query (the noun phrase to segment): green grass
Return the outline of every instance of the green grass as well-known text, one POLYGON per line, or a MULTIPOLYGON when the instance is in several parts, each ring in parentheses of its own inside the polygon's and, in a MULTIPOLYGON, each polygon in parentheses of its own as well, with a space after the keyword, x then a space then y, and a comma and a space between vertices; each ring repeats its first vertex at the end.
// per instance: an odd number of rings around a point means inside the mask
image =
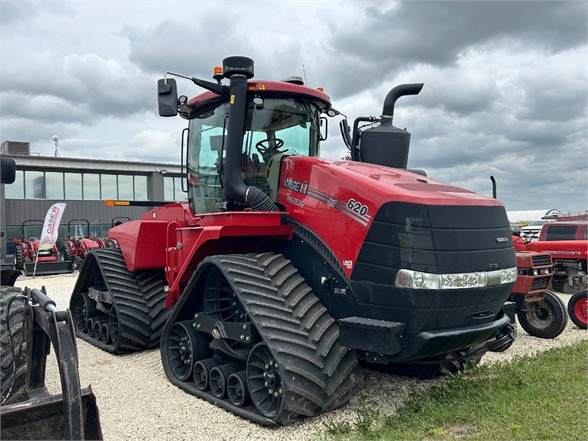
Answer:
POLYGON ((534 357, 520 357, 509 363, 479 366, 430 388, 426 392, 414 396, 393 416, 379 415, 366 401, 359 405, 357 423, 328 423, 321 432, 322 439, 444 440, 588 440, 588 342, 584 341, 570 346, 546 351, 534 357))

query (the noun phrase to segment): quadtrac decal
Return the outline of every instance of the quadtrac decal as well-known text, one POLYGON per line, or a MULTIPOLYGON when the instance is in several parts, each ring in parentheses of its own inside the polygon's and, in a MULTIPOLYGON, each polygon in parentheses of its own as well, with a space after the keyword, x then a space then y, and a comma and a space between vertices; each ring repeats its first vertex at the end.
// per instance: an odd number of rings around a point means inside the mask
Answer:
MULTIPOLYGON (((364 226, 367 226, 371 218, 369 214, 369 210, 367 206, 360 201, 352 198, 345 203, 327 194, 315 189, 309 187, 307 183, 298 182, 290 178, 284 179, 284 187, 291 191, 303 194, 325 204, 329 207, 333 208, 349 217, 364 226)), ((304 207, 304 202, 289 195, 286 200, 291 203, 300 207, 304 207)))

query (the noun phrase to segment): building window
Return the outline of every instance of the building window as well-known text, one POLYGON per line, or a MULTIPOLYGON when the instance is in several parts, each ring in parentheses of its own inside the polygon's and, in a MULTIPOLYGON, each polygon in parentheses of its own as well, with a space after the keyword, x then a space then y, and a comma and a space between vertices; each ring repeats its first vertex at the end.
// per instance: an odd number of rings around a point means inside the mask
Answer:
POLYGON ((64 178, 63 173, 59 172, 45 172, 45 197, 48 199, 52 199, 63 200, 64 196, 64 178))
POLYGON ((172 177, 164 177, 164 200, 167 201, 173 201, 175 200, 174 195, 174 178, 172 177))
POLYGON ((15 175, 15 179, 14 183, 9 185, 5 185, 5 199, 24 199, 25 195, 24 184, 24 172, 21 170, 17 170, 15 175))
POLYGON ((82 175, 78 173, 65 173, 65 198, 69 200, 82 200, 82 175))
POLYGON ((118 175, 118 198, 124 200, 134 200, 133 179, 133 175, 118 175))
POLYGON ((118 199, 117 190, 117 176, 115 175, 101 174, 101 200, 112 199, 118 199))
POLYGON ((45 185, 44 176, 43 172, 35 171, 26 171, 25 176, 25 197, 28 199, 45 199, 45 185))
POLYGON ((169 177, 164 177, 164 201, 187 201, 187 194, 182 191, 182 177, 171 177, 167 176, 169 177))
POLYGON ((182 187, 182 178, 178 177, 174 178, 175 199, 177 201, 187 201, 187 194, 183 192, 182 187))
POLYGON ((144 201, 148 200, 147 180, 147 176, 134 176, 134 199, 144 201))
POLYGON ((98 174, 89 174, 83 173, 83 200, 100 200, 100 182, 98 174))

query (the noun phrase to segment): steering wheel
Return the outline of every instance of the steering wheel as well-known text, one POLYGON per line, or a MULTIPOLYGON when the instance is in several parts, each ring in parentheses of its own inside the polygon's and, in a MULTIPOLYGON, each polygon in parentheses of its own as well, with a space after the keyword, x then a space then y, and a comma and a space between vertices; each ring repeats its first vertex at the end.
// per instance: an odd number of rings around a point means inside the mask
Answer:
POLYGON ((271 157, 272 156, 277 153, 285 153, 279 150, 284 144, 283 139, 275 138, 275 147, 268 146, 271 140, 267 138, 256 143, 256 147, 257 151, 261 154, 265 162, 268 162, 271 157), (267 142, 267 146, 265 145, 267 142))

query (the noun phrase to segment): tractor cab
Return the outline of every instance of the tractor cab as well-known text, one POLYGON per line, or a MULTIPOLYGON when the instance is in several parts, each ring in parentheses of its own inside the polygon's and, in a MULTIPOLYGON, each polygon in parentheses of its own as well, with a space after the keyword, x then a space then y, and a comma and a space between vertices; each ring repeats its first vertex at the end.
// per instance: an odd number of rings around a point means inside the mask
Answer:
MULTIPOLYGON (((318 156, 320 135, 319 125, 320 109, 310 99, 297 97, 275 97, 256 94, 251 96, 248 103, 241 152, 241 176, 245 184, 259 188, 269 196, 268 169, 272 156, 279 154, 301 156, 318 156)), ((230 103, 224 102, 197 115, 189 121, 188 151, 189 195, 194 212, 203 213, 219 211, 219 206, 225 199, 222 189, 226 154, 227 117, 230 103)))
POLYGON ((274 204, 280 165, 272 169, 271 165, 276 155, 319 156, 319 141, 326 139, 327 128, 326 119, 320 115, 328 112, 331 107, 330 99, 322 90, 306 87, 300 78, 292 77, 282 81, 251 80, 253 76, 253 61, 246 57, 228 57, 223 60, 223 67, 217 67, 213 76, 217 83, 168 72, 165 78, 158 81, 158 103, 160 116, 174 116, 179 114, 190 122, 182 138, 182 158, 186 159, 188 175, 188 197, 191 208, 195 213, 209 213, 227 210, 234 211, 244 210, 248 207, 255 211, 277 211, 281 210, 274 204), (168 74, 190 80, 207 91, 189 100, 186 96, 178 96, 176 83, 173 78, 167 78, 168 74), (222 78, 229 79, 230 85, 221 84, 222 78), (187 143, 186 156, 183 148, 187 143))

